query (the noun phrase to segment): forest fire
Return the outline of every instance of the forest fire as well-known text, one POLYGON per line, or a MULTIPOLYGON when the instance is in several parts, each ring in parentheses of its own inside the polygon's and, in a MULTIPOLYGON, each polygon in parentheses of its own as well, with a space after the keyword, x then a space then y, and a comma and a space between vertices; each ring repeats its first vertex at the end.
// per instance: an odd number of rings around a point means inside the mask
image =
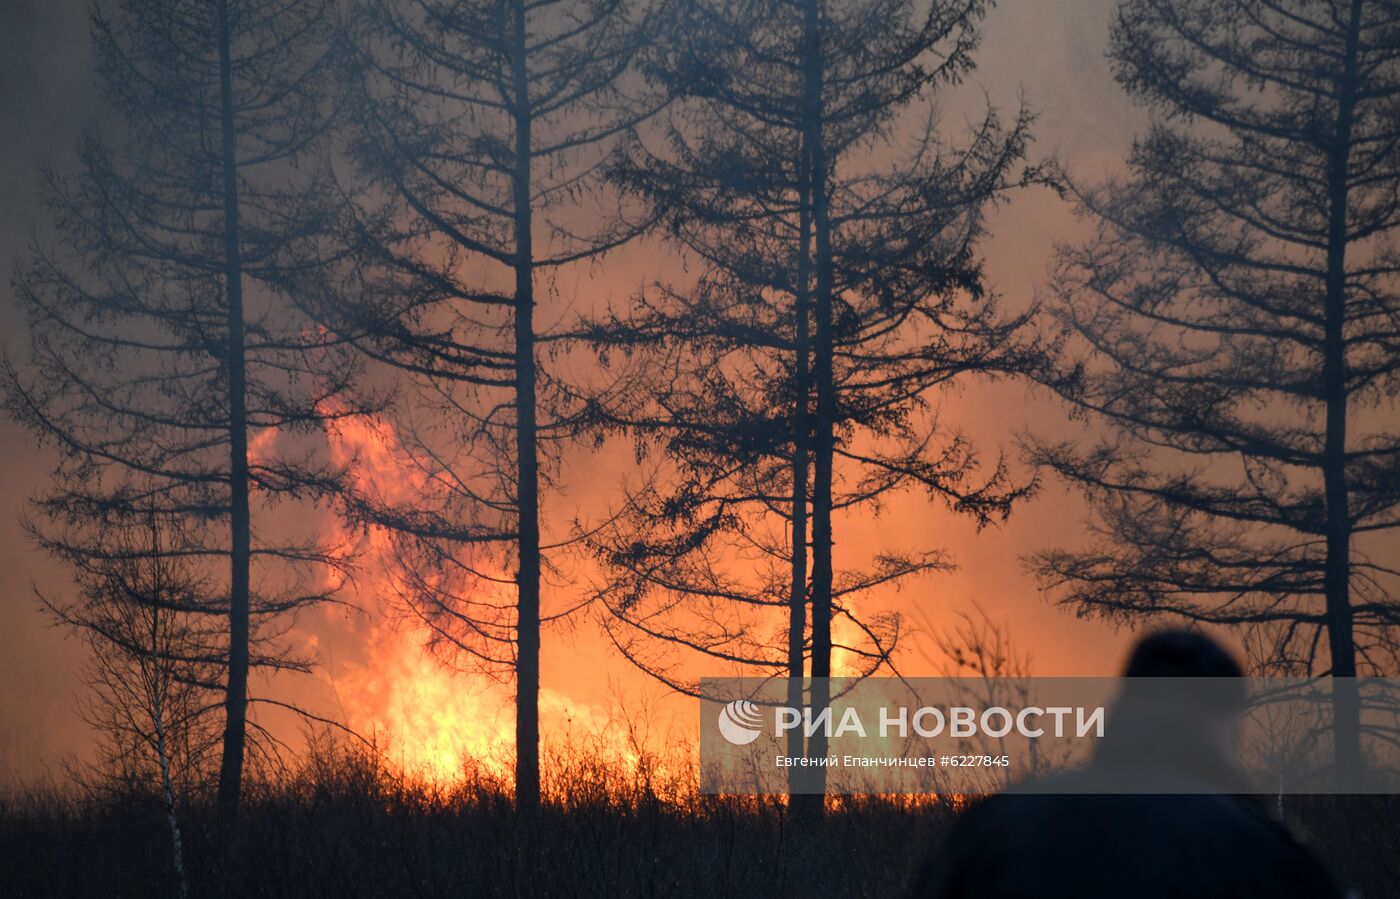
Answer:
MULTIPOLYGON (((426 649, 433 635, 430 629, 395 602, 406 586, 398 572, 390 533, 372 525, 359 534, 349 532, 338 518, 330 526, 338 530, 339 542, 355 547, 356 574, 343 588, 370 621, 361 638, 365 658, 338 666, 332 684, 350 729, 375 741, 388 759, 410 774, 441 782, 462 774, 465 764, 499 777, 508 777, 514 738, 508 688, 486 678, 458 670, 426 649)), ((341 422, 327 434, 334 463, 351 466, 356 489, 390 503, 408 500, 418 485, 410 481, 414 469, 398 456, 393 428, 357 418, 341 422)))
POLYGON ((350 727, 375 741, 387 759, 408 774, 439 782, 452 781, 468 766, 507 779, 510 772, 510 755, 514 740, 508 695, 496 684, 486 686, 452 670, 423 650, 426 632, 385 622, 369 629, 369 661, 343 669, 335 681, 350 727))
MULTIPOLYGON (((442 783, 450 782, 468 771, 509 783, 513 775, 514 729, 513 694, 509 685, 465 666, 401 597, 411 586, 405 579, 388 530, 373 525, 354 533, 337 517, 325 523, 354 558, 354 575, 335 584, 359 611, 353 646, 358 657, 325 666, 320 673, 333 691, 347 727, 375 743, 386 759, 408 775, 442 783)), ((424 486, 417 468, 406 458, 392 425, 356 417, 340 421, 326 432, 333 463, 350 467, 355 488, 380 503, 408 503, 424 486)), ((546 742, 554 737, 586 740, 604 748, 610 762, 635 763, 638 749, 619 734, 611 733, 609 714, 593 704, 580 703, 547 686, 541 691, 541 720, 546 742)), ((503 583, 492 588, 498 601, 509 598, 511 587, 503 583)), ((504 582, 504 572, 493 573, 504 582)))
POLYGON ((800 895, 1019 896, 1400 896, 1400 568, 1400 355, 1400 0, 179 0, 15 0, 0 6, 0 197, 0 449, 0 896, 800 895), (1091 703, 1032 698, 1029 681, 1091 678, 1108 688, 1091 703), (1039 742, 1074 708, 1082 755, 1039 742), (1294 721, 1288 679, 1319 687, 1294 721), (1199 685, 1182 698, 1156 691, 1157 680, 1199 685))

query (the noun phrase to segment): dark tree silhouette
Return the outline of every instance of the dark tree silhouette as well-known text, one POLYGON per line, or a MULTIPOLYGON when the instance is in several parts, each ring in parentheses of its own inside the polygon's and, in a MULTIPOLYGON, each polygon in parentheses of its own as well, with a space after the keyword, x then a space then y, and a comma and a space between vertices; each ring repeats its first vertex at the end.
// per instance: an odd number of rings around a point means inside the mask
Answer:
POLYGON ((410 469, 419 474, 412 502, 390 502, 384 495, 362 497, 361 516, 396 532, 406 578, 402 599, 434 632, 436 647, 516 684, 516 796, 521 807, 537 804, 539 794, 538 717, 540 634, 541 615, 540 493, 558 456, 553 447, 578 430, 578 412, 539 364, 541 351, 558 342, 536 319, 536 283, 561 268, 597 257, 635 234, 622 209, 606 211, 598 175, 612 139, 648 115, 652 107, 635 89, 632 60, 645 39, 640 4, 615 0, 397 3, 372 0, 359 4, 352 35, 355 57, 351 156, 378 192, 360 204, 354 231, 362 249, 341 301, 326 309, 326 320, 373 358, 407 374, 415 392, 398 424, 410 469), (418 424, 414 413, 437 413, 432 424, 418 424))
MULTIPOLYGON (((975 449, 957 430, 937 422, 930 399, 962 376, 1025 371, 1039 355, 1024 333, 1027 316, 1004 317, 985 288, 976 249, 985 211, 1001 194, 1037 175, 1021 166, 1030 120, 1023 112, 1008 127, 991 111, 962 144, 941 137, 931 101, 939 88, 957 83, 970 69, 984 3, 881 0, 855 3, 718 1, 687 4, 651 71, 681 97, 661 140, 636 139, 615 178, 660 213, 668 237, 704 267, 693 289, 659 288, 634 310, 598 324, 592 336, 602 347, 652 356, 641 403, 613 414, 648 436, 657 435, 673 472, 632 497, 630 509, 593 541, 614 575, 603 591, 615 621, 634 633, 618 642, 631 659, 642 659, 628 639, 678 644, 729 663, 755 665, 811 682, 809 704, 825 707, 835 648, 863 656, 867 673, 888 662, 897 619, 863 622, 850 611, 855 594, 948 564, 940 551, 883 554, 872 569, 835 575, 832 516, 878 505, 894 491, 919 487, 982 524, 1004 517, 1023 492, 1000 463, 983 473, 975 449), (839 645, 831 634, 833 616, 844 616, 864 645, 839 645), (736 574, 756 555, 769 567, 757 579, 736 574), (766 615, 766 630, 743 620, 755 608, 766 615)), ((819 736, 806 752, 826 754, 819 736)))
POLYGON ((1076 193, 1083 213, 1098 224, 1094 240, 1060 250, 1054 283, 1056 322, 1082 351, 1055 386, 1080 414, 1110 426, 1109 435, 1091 443, 1035 441, 1034 458, 1085 490, 1093 505, 1093 545, 1082 552, 1050 551, 1031 561, 1046 587, 1079 610, 1129 620, 1156 614, 1248 628, 1266 627, 1275 637, 1274 662, 1335 677, 1335 760, 1344 786, 1360 774, 1357 673, 1395 673, 1395 568, 1378 552, 1400 522, 1400 439, 1394 416, 1400 343, 1395 237, 1400 218, 1400 7, 1393 2, 1265 2, 1261 0, 1127 0, 1118 11, 1109 48, 1120 84, 1155 115, 1152 127, 1134 144, 1126 177, 1076 193))
POLYGON ((252 659, 248 647, 289 611, 328 597, 317 569, 338 563, 326 548, 286 534, 286 526, 254 529, 253 515, 265 501, 326 496, 336 489, 336 474, 304 447, 279 451, 299 432, 316 432, 354 373, 353 360, 292 315, 284 285, 320 262, 316 236, 324 221, 323 180, 312 160, 325 130, 329 4, 226 0, 203 5, 166 1, 117 3, 94 11, 91 25, 101 86, 114 119, 83 140, 76 174, 46 176, 46 199, 58 234, 54 248, 38 248, 14 285, 29 324, 28 364, 5 362, 8 411, 59 452, 54 489, 34 501, 35 533, 47 548, 84 570, 107 557, 107 533, 156 516, 182 539, 161 549, 210 586, 201 607, 226 618, 223 743, 218 792, 219 817, 227 832, 236 818, 244 763, 250 666, 283 667, 276 653, 252 659))
POLYGON ((186 853, 176 804, 207 785, 216 770, 221 732, 215 714, 219 708, 226 640, 220 621, 208 612, 208 585, 193 577, 184 559, 169 548, 187 543, 151 514, 145 522, 134 520, 102 533, 100 552, 72 555, 78 589, 76 596, 61 598, 40 597, 57 621, 80 636, 89 652, 83 675, 91 692, 80 706, 84 719, 99 735, 98 757, 86 785, 106 793, 158 797, 170 834, 172 864, 183 896, 187 893, 186 853))

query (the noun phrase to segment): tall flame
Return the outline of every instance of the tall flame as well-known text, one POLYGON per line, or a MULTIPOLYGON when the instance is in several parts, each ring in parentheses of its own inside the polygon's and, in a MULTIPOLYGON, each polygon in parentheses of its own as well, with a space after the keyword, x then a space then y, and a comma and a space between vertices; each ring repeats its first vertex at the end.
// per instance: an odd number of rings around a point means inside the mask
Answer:
MULTIPOLYGON (((436 658, 427 648, 431 634, 425 625, 397 613, 392 599, 400 594, 403 583, 397 571, 391 534, 376 526, 361 534, 350 535, 337 523, 343 541, 354 544, 359 574, 348 587, 357 604, 371 616, 363 637, 363 658, 339 665, 333 682, 350 728, 379 740, 384 751, 408 772, 441 781, 459 775, 467 763, 499 776, 507 776, 514 739, 510 689, 491 680, 467 677, 436 658)), ((407 463, 391 426, 358 418, 339 421, 328 436, 333 460, 350 466, 356 488, 390 503, 411 501, 423 482, 413 479, 418 470, 407 463)))
MULTIPOLYGON (((432 633, 426 625, 394 606, 404 587, 390 533, 376 526, 353 536, 336 523, 342 542, 353 544, 359 572, 347 589, 371 618, 358 638, 360 658, 337 665, 332 683, 349 727, 380 741, 388 756, 410 773, 438 781, 450 780, 468 768, 508 780, 513 766, 514 733, 513 690, 509 684, 455 670, 448 659, 437 658, 429 648, 432 633)), ((408 503, 420 495, 424 476, 407 458, 392 425, 359 419, 340 420, 328 434, 332 459, 350 467, 357 488, 388 503, 408 503)), ((636 759, 633 749, 612 725, 608 711, 546 687, 539 694, 541 726, 546 738, 593 739, 618 760, 636 759)))
MULTIPOLYGON (((353 548, 357 572, 352 582, 340 584, 367 617, 358 622, 348 646, 348 656, 323 667, 347 725, 361 735, 372 736, 389 759, 409 774, 447 783, 469 769, 508 781, 512 773, 514 748, 514 692, 511 684, 454 669, 450 655, 440 658, 431 650, 432 631, 395 601, 406 587, 391 533, 375 526, 353 534, 339 520, 332 524, 340 543, 353 548)), ((388 504, 408 504, 422 497, 427 478, 410 460, 392 424, 349 417, 336 422, 327 435, 332 461, 349 467, 355 488, 388 504)), ((640 752, 676 748, 632 745, 636 733, 620 718, 627 710, 580 700, 544 685, 539 696, 541 729, 545 739, 569 744, 571 750, 606 763, 636 764, 640 752)), ((574 648, 582 662, 570 661, 568 686, 576 692, 590 687, 583 681, 611 662, 604 643, 581 634, 582 643, 574 648)), ((861 666, 859 656, 839 648, 832 655, 837 676, 856 674, 861 666)), ((839 617, 832 622, 837 645, 860 642, 851 622, 839 617)), ((623 666, 618 675, 624 681, 638 678, 635 672, 623 666)), ((688 723, 690 706, 682 702, 688 723)))

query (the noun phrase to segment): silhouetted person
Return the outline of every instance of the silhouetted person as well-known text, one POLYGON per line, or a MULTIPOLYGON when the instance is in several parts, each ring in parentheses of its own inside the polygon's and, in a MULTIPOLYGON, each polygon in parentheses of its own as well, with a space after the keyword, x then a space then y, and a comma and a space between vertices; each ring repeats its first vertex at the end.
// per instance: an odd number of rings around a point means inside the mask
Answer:
POLYGON ((1146 637, 1137 645, 1125 670, 1125 685, 1109 714, 1108 725, 1089 765, 1082 771, 991 798, 970 809, 953 826, 942 849, 931 857, 917 878, 911 896, 939 899, 1232 899, 1236 897, 1343 897, 1343 893, 1325 867, 1255 800, 1237 794, 1247 787, 1233 764, 1235 733, 1246 694, 1239 666, 1219 645, 1201 634, 1169 630, 1146 637), (1140 679, 1209 678, 1189 683, 1140 679))

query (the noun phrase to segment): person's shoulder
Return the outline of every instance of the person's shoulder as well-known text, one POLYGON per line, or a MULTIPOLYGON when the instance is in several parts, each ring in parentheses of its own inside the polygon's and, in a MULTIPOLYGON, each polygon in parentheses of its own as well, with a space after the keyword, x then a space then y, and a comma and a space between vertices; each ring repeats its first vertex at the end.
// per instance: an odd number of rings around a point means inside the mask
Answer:
POLYGON ((1321 861, 1253 799, 1217 794, 1159 795, 1091 795, 1059 793, 1042 784, 1040 789, 1005 793, 972 803, 945 835, 940 851, 932 855, 917 879, 912 895, 946 897, 1045 896, 1049 897, 1184 896, 1205 897, 1255 895, 1325 899, 1344 895, 1321 861))

